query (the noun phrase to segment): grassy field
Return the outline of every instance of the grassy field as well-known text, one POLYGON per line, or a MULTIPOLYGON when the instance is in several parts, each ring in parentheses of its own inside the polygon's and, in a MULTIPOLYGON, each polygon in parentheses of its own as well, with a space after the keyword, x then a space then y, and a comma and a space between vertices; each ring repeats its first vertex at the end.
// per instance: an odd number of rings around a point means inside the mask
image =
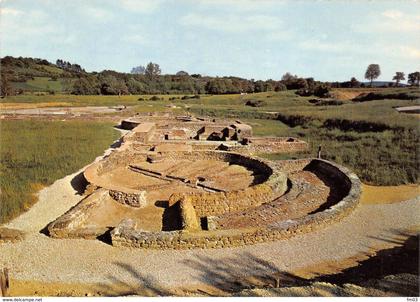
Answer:
POLYGON ((120 134, 112 128, 112 124, 99 122, 66 121, 68 122, 52 121, 6 120, 2 120, 0 124, 0 190, 0 224, 10 219, 31 206, 36 200, 34 192, 62 177, 76 171, 93 160, 97 156, 101 154, 120 134))
POLYGON ((34 79, 33 80, 29 80, 25 82, 17 82, 13 83, 14 88, 17 89, 22 89, 26 91, 28 90, 31 91, 45 91, 62 92, 63 88, 62 82, 59 80, 52 80, 51 78, 47 77, 34 77, 34 79))

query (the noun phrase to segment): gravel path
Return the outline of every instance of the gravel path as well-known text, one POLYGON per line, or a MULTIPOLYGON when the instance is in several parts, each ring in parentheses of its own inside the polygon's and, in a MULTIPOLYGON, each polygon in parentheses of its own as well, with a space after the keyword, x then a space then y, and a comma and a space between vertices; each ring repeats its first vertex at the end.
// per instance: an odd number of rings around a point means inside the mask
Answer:
POLYGON ((157 293, 165 294, 162 288, 202 285, 215 285, 241 277, 282 272, 295 270, 322 262, 340 260, 362 253, 368 253, 372 247, 399 244, 393 241, 400 231, 418 226, 418 215, 420 211, 420 197, 403 202, 388 204, 362 204, 348 217, 341 222, 315 232, 297 236, 292 239, 237 248, 202 250, 168 250, 164 251, 116 248, 96 240, 70 239, 52 239, 38 232, 50 222, 76 204, 82 198, 72 186, 71 181, 80 171, 55 182, 53 185, 39 192, 39 201, 30 210, 5 226, 22 230, 28 234, 23 242, 0 244, 0 267, 6 266, 11 269, 12 278, 23 280, 35 280, 45 282, 88 283, 99 283, 110 292, 114 283, 118 282, 135 286, 146 286, 155 288, 157 293))

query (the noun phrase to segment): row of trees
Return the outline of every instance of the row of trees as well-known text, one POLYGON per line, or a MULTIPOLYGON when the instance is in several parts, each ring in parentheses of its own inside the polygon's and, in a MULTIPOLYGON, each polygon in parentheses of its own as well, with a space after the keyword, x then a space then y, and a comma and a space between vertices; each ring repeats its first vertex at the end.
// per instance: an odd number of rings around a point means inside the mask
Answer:
MULTIPOLYGON (((381 72, 379 64, 370 64, 367 68, 366 72, 365 73, 365 78, 369 80, 370 80, 370 84, 372 87, 373 81, 373 80, 378 78, 380 76, 381 72)), ((408 74, 408 84, 412 85, 413 86, 419 86, 420 76, 420 72, 416 71, 408 74)), ((397 71, 394 76, 392 80, 394 80, 396 84, 395 84, 398 88, 400 81, 406 80, 405 79, 405 73, 403 72, 397 71)))
POLYGON ((56 62, 56 66, 65 70, 73 72, 80 73, 85 72, 85 70, 78 64, 73 64, 69 62, 61 60, 62 59, 57 59, 56 62))
MULTIPOLYGON (((265 81, 235 77, 210 77, 197 74, 190 74, 182 70, 173 75, 163 75, 159 65, 151 62, 144 66, 138 66, 133 68, 130 73, 121 73, 109 70, 88 73, 79 65, 58 59, 55 65, 43 59, 3 57, 1 61, 2 95, 8 95, 19 92, 13 92, 13 86, 10 82, 24 82, 36 76, 49 77, 53 80, 60 78, 66 93, 81 94, 99 94, 110 95, 133 94, 206 94, 251 93, 255 92, 278 91, 289 89, 297 90, 299 95, 312 95, 327 96, 329 88, 351 88, 364 87, 365 84, 352 77, 349 81, 341 82, 323 82, 317 81, 312 78, 303 78, 288 72, 283 75, 280 81, 270 80, 265 81), (47 66, 63 69, 62 73, 47 66)), ((380 65, 372 64, 367 68, 365 76, 372 83, 380 74, 380 65)), ((412 85, 419 85, 419 71, 408 74, 408 82, 412 85)), ((397 87, 401 81, 405 79, 405 74, 398 71, 394 77, 397 87)))

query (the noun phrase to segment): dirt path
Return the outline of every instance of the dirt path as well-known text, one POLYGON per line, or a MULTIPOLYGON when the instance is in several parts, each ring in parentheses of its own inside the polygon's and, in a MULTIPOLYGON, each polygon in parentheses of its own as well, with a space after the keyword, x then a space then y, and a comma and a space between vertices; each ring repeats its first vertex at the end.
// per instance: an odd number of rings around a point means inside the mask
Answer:
MULTIPOLYGON (((168 250, 164 251, 116 248, 96 240, 68 239, 52 239, 38 232, 47 224, 82 199, 70 182, 77 173, 59 180, 40 192, 38 204, 6 226, 24 230, 28 236, 23 242, 0 244, 0 267, 10 267, 12 279, 17 280, 16 285, 29 284, 22 281, 82 284, 92 284, 89 291, 107 295, 133 293, 144 287, 149 289, 140 293, 155 295, 166 295, 174 293, 173 288, 190 287, 225 289, 230 286, 235 286, 235 282, 256 275, 269 275, 297 271, 306 267, 313 267, 320 263, 331 262, 339 262, 357 255, 371 255, 373 250, 398 245, 400 241, 394 239, 405 236, 405 230, 417 227, 420 210, 420 196, 404 202, 384 203, 364 202, 348 217, 341 222, 324 229, 287 240, 237 248, 209 250, 168 250)), ((34 294, 35 289, 28 285, 26 294, 34 294)), ((12 285, 12 293, 17 291, 12 285)), ((67 286, 68 291, 72 286, 67 286)))
POLYGON ((413 184, 409 185, 391 186, 372 186, 363 184, 362 188, 363 190, 363 194, 361 200, 362 203, 371 204, 385 204, 390 203, 399 202, 403 200, 408 200, 420 195, 420 186, 413 184))

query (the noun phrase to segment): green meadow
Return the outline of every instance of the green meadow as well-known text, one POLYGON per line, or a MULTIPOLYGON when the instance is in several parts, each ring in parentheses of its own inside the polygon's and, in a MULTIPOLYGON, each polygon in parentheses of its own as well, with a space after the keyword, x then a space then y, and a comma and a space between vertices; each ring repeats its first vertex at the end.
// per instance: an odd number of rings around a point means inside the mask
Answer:
POLYGON ((41 188, 51 184, 56 180, 76 171, 85 165, 91 162, 106 149, 113 141, 119 137, 119 133, 112 128, 112 124, 100 122, 68 121, 64 122, 56 121, 10 120, 2 120, 0 124, 0 138, 1 142, 0 149, 0 224, 14 217, 31 206, 36 200, 34 193, 41 188))

